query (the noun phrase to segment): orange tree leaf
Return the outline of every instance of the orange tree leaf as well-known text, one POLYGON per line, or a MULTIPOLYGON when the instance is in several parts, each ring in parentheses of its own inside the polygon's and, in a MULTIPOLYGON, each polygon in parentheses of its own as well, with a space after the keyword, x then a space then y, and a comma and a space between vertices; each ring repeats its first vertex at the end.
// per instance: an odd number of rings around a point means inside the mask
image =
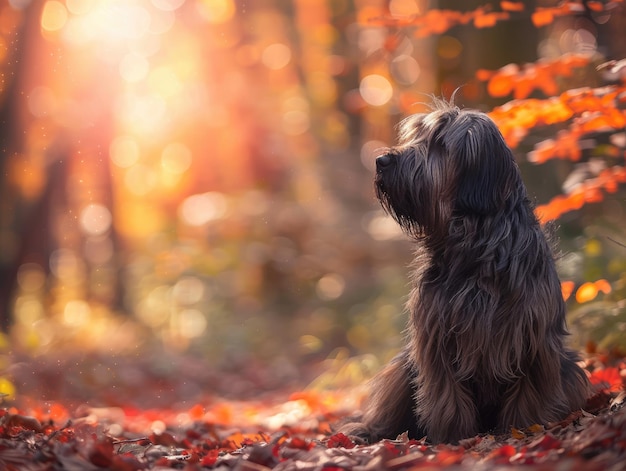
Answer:
POLYGON ((589 0, 586 2, 586 6, 591 10, 596 12, 600 12, 604 11, 604 5, 602 2, 589 0))
POLYGON ((499 21, 509 19, 510 15, 505 12, 493 12, 489 13, 477 12, 474 16, 474 26, 477 28, 482 28, 493 27, 499 21))
POLYGON ((598 293, 598 290, 594 283, 586 282, 581 285, 576 292, 576 301, 579 303, 584 303, 595 299, 598 293))
POLYGON ((595 282, 597 289, 605 294, 609 294, 612 290, 612 288, 609 282, 605 279, 600 279, 595 282))
POLYGON ((574 289, 575 285, 573 281, 564 281, 562 282, 561 283, 561 288, 563 299, 566 300, 570 297, 574 289))
POLYGON ((511 11, 520 12, 524 10, 525 8, 524 2, 506 1, 501 1, 500 4, 501 9, 507 11, 511 11))
POLYGON ((540 28, 538 27, 545 26, 551 24, 554 20, 554 15, 552 9, 546 8, 539 8, 531 14, 531 19, 535 27, 540 28))
POLYGON ((598 202, 603 199, 602 190, 612 191, 617 184, 626 183, 626 167, 615 166, 612 168, 603 170, 596 178, 590 179, 581 184, 573 191, 567 195, 559 195, 554 198, 547 204, 536 207, 536 213, 540 221, 544 222, 556 219, 563 214, 572 210, 580 209, 584 204, 589 203, 598 202))

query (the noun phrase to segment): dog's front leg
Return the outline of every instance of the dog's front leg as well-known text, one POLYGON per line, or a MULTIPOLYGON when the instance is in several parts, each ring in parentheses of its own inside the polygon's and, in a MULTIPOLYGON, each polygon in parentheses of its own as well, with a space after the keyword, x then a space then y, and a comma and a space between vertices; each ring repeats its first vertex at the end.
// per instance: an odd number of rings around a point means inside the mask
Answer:
POLYGON ((372 443, 384 438, 394 439, 400 434, 408 431, 411 438, 420 438, 426 433, 418 426, 414 413, 414 398, 413 379, 416 373, 408 360, 409 356, 406 349, 392 359, 371 381, 369 395, 365 404, 365 411, 360 421, 344 425, 340 431, 348 435, 355 436, 372 443))
POLYGON ((424 375, 419 375, 416 381, 418 386, 416 396, 417 400, 416 413, 419 423, 425 427, 428 440, 433 443, 449 442, 455 443, 462 439, 474 436, 479 432, 478 423, 478 414, 473 397, 468 388, 452 374, 447 373, 445 368, 435 369, 428 377, 424 375))

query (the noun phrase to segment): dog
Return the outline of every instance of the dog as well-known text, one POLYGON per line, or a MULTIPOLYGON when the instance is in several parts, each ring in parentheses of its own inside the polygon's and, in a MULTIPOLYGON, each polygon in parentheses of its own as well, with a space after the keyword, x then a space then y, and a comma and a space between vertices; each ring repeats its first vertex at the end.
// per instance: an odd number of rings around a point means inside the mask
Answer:
POLYGON ((511 429, 559 421, 584 406, 592 391, 587 376, 578 365, 578 355, 564 346, 566 335, 565 307, 550 238, 545 234, 535 214, 514 156, 494 122, 482 112, 459 108, 450 101, 435 99, 429 113, 412 115, 400 123, 398 145, 387 150, 376 159, 375 190, 382 207, 418 245, 412 267, 412 288, 406 308, 409 315, 406 346, 372 381, 361 419, 343 426, 342 432, 370 443, 407 432, 411 438, 426 438, 430 443, 454 442, 483 433, 502 433, 511 429))

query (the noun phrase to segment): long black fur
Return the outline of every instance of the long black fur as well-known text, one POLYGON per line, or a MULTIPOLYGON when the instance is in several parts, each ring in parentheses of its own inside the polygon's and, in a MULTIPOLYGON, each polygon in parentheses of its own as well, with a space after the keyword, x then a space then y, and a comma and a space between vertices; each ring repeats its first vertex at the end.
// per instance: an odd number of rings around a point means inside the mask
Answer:
POLYGON ((413 287, 408 303, 407 346, 374 378, 362 420, 344 426, 342 431, 373 442, 383 438, 393 438, 406 431, 416 439, 426 435, 430 442, 454 442, 477 434, 558 421, 583 406, 590 393, 587 377, 578 365, 578 356, 564 346, 566 331, 565 308, 552 249, 536 217, 514 157, 493 121, 483 113, 459 108, 444 101, 435 100, 432 113, 412 115, 400 124, 399 144, 377 159, 376 190, 382 206, 417 243, 412 279, 413 287))

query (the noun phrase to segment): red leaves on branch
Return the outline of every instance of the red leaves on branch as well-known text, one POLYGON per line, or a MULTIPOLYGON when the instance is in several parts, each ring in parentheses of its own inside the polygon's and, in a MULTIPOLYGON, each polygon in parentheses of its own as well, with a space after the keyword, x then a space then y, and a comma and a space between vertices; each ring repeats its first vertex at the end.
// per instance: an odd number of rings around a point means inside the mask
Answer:
MULTIPOLYGON (((454 26, 471 24, 477 28, 485 28, 492 27, 500 21, 509 19, 512 14, 520 15, 524 14, 529 15, 535 27, 547 26, 553 22, 556 17, 585 13, 585 6, 579 1, 564 1, 554 7, 539 7, 531 12, 526 12, 524 2, 518 1, 500 1, 500 11, 492 11, 492 4, 486 4, 470 11, 464 12, 453 10, 430 9, 422 14, 403 17, 393 16, 382 16, 368 19, 369 23, 374 25, 398 28, 414 28, 416 37, 426 37, 431 35, 442 34, 446 32, 454 26)), ((596 1, 586 2, 587 6, 595 12, 609 11, 619 4, 623 3, 623 0, 614 0, 606 3, 596 1)))
MULTIPOLYGON (((533 127, 570 122, 568 127, 556 133, 554 138, 544 140, 536 144, 534 150, 528 154, 528 161, 539 164, 555 158, 577 161, 581 158, 582 153, 580 141, 597 133, 616 132, 623 130, 626 125, 626 111, 622 110, 626 97, 626 85, 593 88, 585 88, 569 90, 557 96, 542 100, 538 99, 514 100, 492 110, 489 115, 496 122, 509 146, 515 149, 533 127)), ((618 165, 601 171, 596 177, 582 181, 566 194, 558 195, 546 204, 537 207, 536 212, 541 221, 545 222, 556 219, 567 212, 582 208, 585 204, 603 201, 605 192, 616 192, 619 185, 626 182, 626 168, 618 165)), ((612 157, 626 156, 624 151, 614 146, 612 157)))
POLYGON ((617 166, 612 168, 606 169, 599 174, 598 177, 586 180, 579 185, 572 191, 565 195, 558 195, 545 205, 537 206, 536 213, 541 222, 545 222, 559 218, 562 215, 570 211, 580 209, 586 204, 601 202, 604 198, 604 192, 616 192, 619 184, 626 183, 626 168, 617 166))
POLYGON ((476 79, 487 82, 487 92, 494 97, 504 97, 512 93, 515 99, 525 99, 536 89, 541 90, 546 96, 552 96, 558 93, 557 77, 570 77, 573 73, 573 69, 583 67, 589 64, 591 57, 587 55, 577 54, 570 54, 551 60, 541 60, 535 63, 526 64, 520 68, 517 64, 509 64, 495 71, 481 69, 476 72, 476 79))

